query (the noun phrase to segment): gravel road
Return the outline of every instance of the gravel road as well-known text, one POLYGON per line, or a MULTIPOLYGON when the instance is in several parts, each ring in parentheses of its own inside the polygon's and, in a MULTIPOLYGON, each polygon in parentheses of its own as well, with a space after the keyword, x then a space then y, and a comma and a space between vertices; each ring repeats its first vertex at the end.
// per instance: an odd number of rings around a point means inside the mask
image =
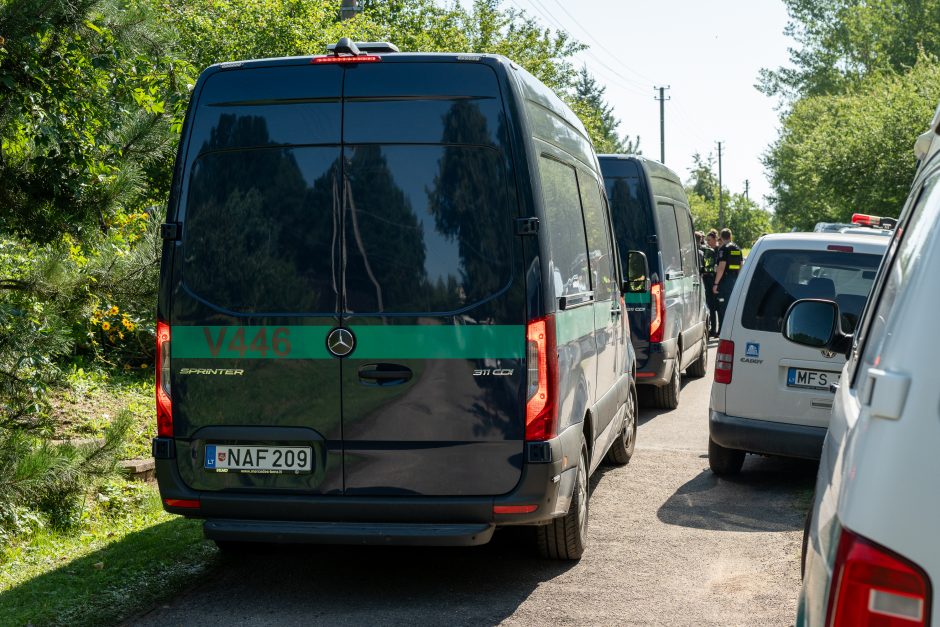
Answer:
POLYGON ((643 410, 634 460, 625 468, 602 467, 593 478, 588 551, 578 564, 554 563, 533 558, 524 529, 499 532, 490 545, 467 549, 440 549, 319 547, 276 549, 264 554, 225 559, 199 586, 130 623, 134 625, 307 625, 312 624, 583 625, 792 625, 800 586, 799 559, 802 524, 817 470, 814 464, 749 456, 742 475, 733 481, 718 479, 707 469, 707 411, 711 374, 706 379, 685 381, 679 409, 671 412, 643 410))

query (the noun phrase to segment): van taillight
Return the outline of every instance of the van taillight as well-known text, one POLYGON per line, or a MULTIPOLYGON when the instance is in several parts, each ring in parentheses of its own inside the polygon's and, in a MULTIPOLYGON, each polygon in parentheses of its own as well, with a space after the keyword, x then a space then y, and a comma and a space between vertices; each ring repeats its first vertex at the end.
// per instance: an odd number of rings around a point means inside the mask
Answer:
POLYGON ((543 441, 554 437, 557 425, 557 357, 554 316, 549 316, 531 321, 527 326, 527 391, 525 437, 526 441, 543 441))
POLYGON ((926 625, 930 610, 930 584, 927 575, 915 564, 846 529, 842 529, 833 574, 828 610, 827 625, 834 627, 854 625, 875 625, 889 627, 912 627, 926 625))
POLYGON ((157 344, 156 379, 157 435, 163 437, 173 437, 173 427, 170 380, 170 367, 171 363, 170 356, 170 327, 166 322, 158 321, 156 335, 157 344))
POLYGON ((718 347, 715 366, 714 379, 715 383, 729 384, 732 380, 734 349, 734 342, 727 340, 721 340, 718 347))
POLYGON ((654 283, 651 287, 651 312, 649 341, 655 343, 662 342, 664 336, 665 310, 664 287, 662 283, 654 283))

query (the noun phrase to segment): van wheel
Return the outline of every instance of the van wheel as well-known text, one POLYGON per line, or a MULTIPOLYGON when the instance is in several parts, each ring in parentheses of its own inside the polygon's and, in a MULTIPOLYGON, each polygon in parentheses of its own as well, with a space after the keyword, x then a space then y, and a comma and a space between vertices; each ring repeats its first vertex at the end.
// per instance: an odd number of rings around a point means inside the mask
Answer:
POLYGON ((678 408, 681 383, 681 375, 679 371, 679 365, 681 362, 681 353, 677 353, 675 366, 670 381, 664 386, 653 388, 652 395, 653 403, 655 407, 666 409, 674 409, 678 408))
POLYGON ((539 553, 542 557, 557 560, 579 560, 583 554, 586 545, 589 508, 589 497, 588 456, 586 443, 582 435, 581 455, 571 502, 568 513, 561 517, 552 519, 547 525, 536 527, 536 536, 539 553))
POLYGON ((698 359, 689 366, 686 371, 687 375, 694 378, 702 378, 707 374, 708 354, 707 335, 703 335, 701 346, 701 353, 698 359))
POLYGON ((611 446, 606 456, 606 462, 616 465, 627 465, 634 454, 637 430, 637 394, 635 386, 631 385, 627 401, 623 427, 620 435, 611 446))
POLYGON ((727 476, 734 475, 740 472, 742 468, 746 453, 742 450, 727 448, 717 444, 710 437, 709 442, 709 465, 713 473, 720 476, 727 476))

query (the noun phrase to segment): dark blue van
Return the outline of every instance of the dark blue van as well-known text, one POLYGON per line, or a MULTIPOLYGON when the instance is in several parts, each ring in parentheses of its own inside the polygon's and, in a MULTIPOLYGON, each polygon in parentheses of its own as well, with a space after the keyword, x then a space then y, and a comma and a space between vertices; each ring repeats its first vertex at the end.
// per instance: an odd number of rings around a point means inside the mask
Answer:
POLYGON ((205 534, 227 550, 244 541, 456 545, 485 544, 499 525, 531 525, 544 556, 576 560, 585 548, 590 474, 605 458, 622 465, 632 456, 636 434, 635 365, 623 303, 623 290, 644 289, 645 276, 623 281, 598 162, 580 121, 549 89, 508 59, 492 55, 399 53, 391 44, 354 44, 342 39, 329 55, 220 64, 204 70, 193 92, 182 136, 165 226, 158 318, 158 436, 153 443, 160 489, 166 511, 204 519, 205 534))
POLYGON ((648 387, 654 406, 670 409, 678 407, 682 372, 696 378, 705 376, 707 368, 707 308, 701 273, 701 264, 686 194, 677 175, 661 163, 636 155, 600 155, 599 159, 610 203, 615 235, 623 259, 631 250, 644 252, 649 262, 650 282, 648 291, 626 294, 633 346, 636 351, 638 365, 637 382, 648 387))

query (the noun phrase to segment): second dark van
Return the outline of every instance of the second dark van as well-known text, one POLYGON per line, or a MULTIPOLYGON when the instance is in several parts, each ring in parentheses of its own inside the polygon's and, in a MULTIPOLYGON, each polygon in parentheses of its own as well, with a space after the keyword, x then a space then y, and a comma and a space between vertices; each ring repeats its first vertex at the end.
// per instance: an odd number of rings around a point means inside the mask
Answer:
MULTIPOLYGON (((161 495, 166 511, 204 519, 205 535, 229 550, 244 542, 470 545, 488 542, 497 526, 530 525, 542 555, 559 559, 579 559, 587 539, 589 477, 604 459, 625 465, 633 453, 636 434, 635 360, 624 310, 624 292, 646 290, 646 276, 623 277, 596 155, 579 120, 555 94, 510 60, 492 55, 399 53, 390 44, 359 44, 341 40, 329 55, 226 63, 205 69, 193 92, 179 150, 164 235, 158 315, 157 437, 153 446, 161 495)), ((643 267, 643 254, 633 251, 634 267, 643 267)))
POLYGON ((622 257, 626 260, 629 250, 644 251, 649 263, 650 279, 649 292, 626 294, 632 341, 637 357, 638 367, 637 376, 638 384, 652 387, 650 396, 655 406, 670 409, 678 407, 682 372, 696 378, 705 376, 707 368, 707 310, 699 256, 687 196, 677 175, 661 163, 635 155, 600 155, 599 159, 610 204, 616 239, 622 257))

